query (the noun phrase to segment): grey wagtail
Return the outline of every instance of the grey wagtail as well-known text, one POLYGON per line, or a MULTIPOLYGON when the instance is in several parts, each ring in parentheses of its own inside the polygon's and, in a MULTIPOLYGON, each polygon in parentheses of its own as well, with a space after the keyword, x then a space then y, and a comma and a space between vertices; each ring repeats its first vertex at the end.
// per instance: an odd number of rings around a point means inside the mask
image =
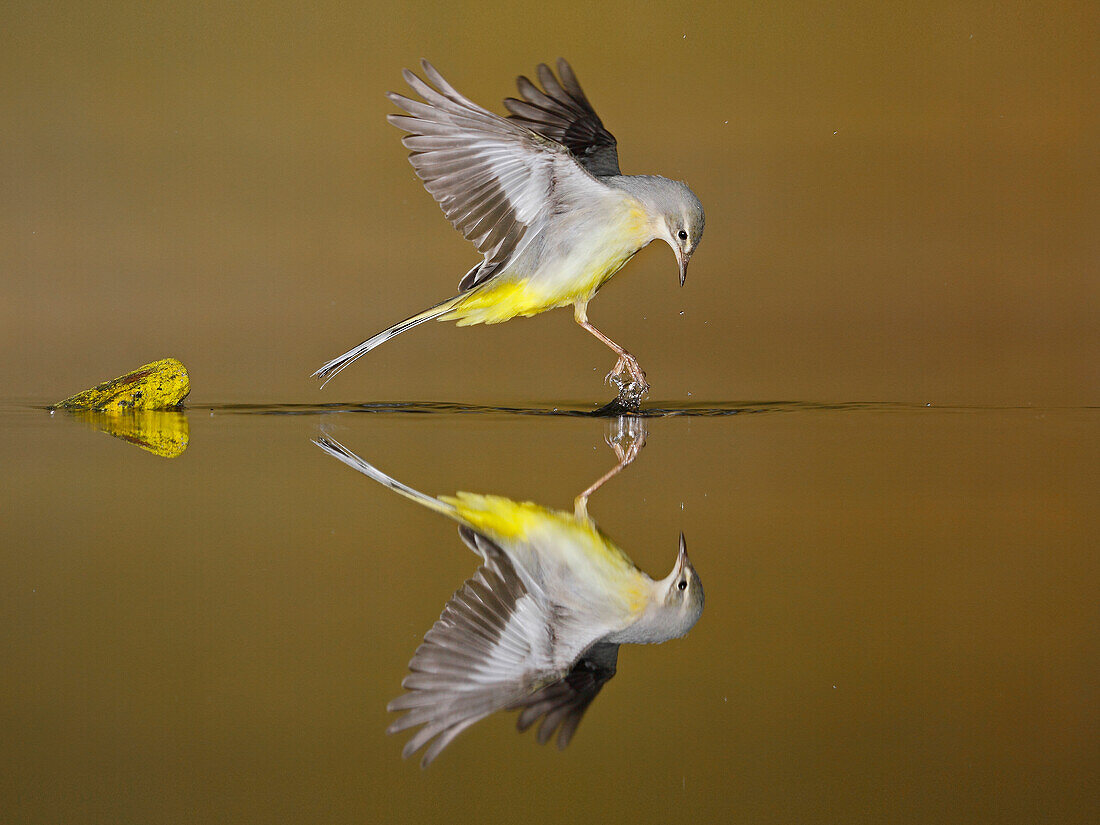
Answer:
POLYGON ((624 643, 658 643, 685 635, 698 621, 704 606, 704 588, 687 555, 683 534, 674 566, 666 577, 655 581, 637 567, 589 518, 585 504, 592 487, 578 498, 574 513, 552 510, 533 503, 462 492, 437 498, 421 493, 384 474, 332 438, 325 436, 314 442, 332 456, 392 490, 458 522, 461 537, 484 561, 479 569, 450 600, 409 663, 410 673, 401 684, 409 691, 389 704, 388 710, 405 712, 387 730, 391 733, 419 727, 403 748, 405 758, 427 745, 421 764, 426 767, 462 730, 500 709, 520 710, 518 725, 521 732, 540 720, 537 739, 543 744, 556 734, 559 748, 567 746, 587 707, 616 670, 618 647, 624 643))
POLYGON ((460 281, 458 294, 381 332, 329 362, 313 374, 325 383, 362 355, 400 333, 429 320, 454 320, 460 325, 493 324, 572 304, 576 322, 614 351, 619 358, 608 378, 630 397, 640 400, 649 389, 636 358, 593 326, 587 318, 587 305, 599 289, 640 250, 656 239, 666 241, 676 254, 682 286, 689 262, 704 232, 704 211, 698 199, 685 183, 657 176, 620 174, 615 138, 603 126, 566 60, 558 59, 558 78, 545 63, 537 67, 542 89, 522 75, 517 82, 521 99, 505 99, 509 117, 500 117, 460 95, 427 60, 421 65, 430 85, 407 69, 403 78, 424 102, 390 92, 388 98, 408 114, 391 114, 388 121, 411 134, 403 137, 412 165, 449 220, 484 256, 460 281))

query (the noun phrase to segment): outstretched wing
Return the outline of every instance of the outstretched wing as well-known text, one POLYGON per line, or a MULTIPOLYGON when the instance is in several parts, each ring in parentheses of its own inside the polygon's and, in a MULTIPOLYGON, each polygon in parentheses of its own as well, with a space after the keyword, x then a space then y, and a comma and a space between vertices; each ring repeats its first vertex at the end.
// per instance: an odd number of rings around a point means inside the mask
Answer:
POLYGON ((503 103, 511 114, 509 119, 547 138, 563 145, 573 153, 588 171, 597 176, 620 175, 620 171, 615 138, 605 127, 586 96, 568 63, 560 57, 557 64, 560 81, 546 64, 539 64, 537 74, 543 88, 539 88, 525 76, 517 78, 517 87, 523 99, 507 98, 503 103))
POLYGON ((402 683, 408 692, 389 703, 388 710, 406 712, 387 729, 391 733, 420 726, 403 748, 405 758, 427 745, 420 764, 427 766, 461 731, 497 710, 523 707, 580 666, 574 661, 594 640, 571 631, 572 638, 563 638, 558 625, 551 622, 561 618, 542 592, 529 590, 503 551, 484 536, 463 535, 487 559, 474 576, 455 593, 409 663, 410 673, 402 683))
POLYGON ((421 63, 430 85, 407 69, 403 76, 411 88, 423 98, 422 102, 391 92, 388 98, 407 113, 389 115, 390 122, 411 133, 402 139, 414 168, 453 225, 486 257, 463 281, 464 288, 483 281, 507 262, 523 239, 538 233, 555 213, 568 210, 602 187, 564 147, 519 124, 488 111, 459 94, 426 60, 421 63))

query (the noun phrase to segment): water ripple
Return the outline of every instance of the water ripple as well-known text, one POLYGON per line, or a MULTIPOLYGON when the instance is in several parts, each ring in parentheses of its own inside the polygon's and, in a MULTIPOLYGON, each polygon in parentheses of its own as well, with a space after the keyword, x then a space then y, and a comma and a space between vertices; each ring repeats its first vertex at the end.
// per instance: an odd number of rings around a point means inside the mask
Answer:
POLYGON ((776 413, 853 412, 895 412, 944 411, 961 412, 985 410, 1037 410, 1031 407, 934 406, 926 403, 875 402, 744 401, 732 402, 660 403, 637 410, 626 409, 614 402, 601 407, 570 403, 559 404, 493 405, 440 402, 391 402, 300 404, 228 404, 196 405, 191 409, 206 409, 223 413, 269 415, 319 415, 349 413, 393 415, 478 415, 583 417, 612 418, 624 415, 645 418, 686 417, 718 417, 748 414, 776 413))

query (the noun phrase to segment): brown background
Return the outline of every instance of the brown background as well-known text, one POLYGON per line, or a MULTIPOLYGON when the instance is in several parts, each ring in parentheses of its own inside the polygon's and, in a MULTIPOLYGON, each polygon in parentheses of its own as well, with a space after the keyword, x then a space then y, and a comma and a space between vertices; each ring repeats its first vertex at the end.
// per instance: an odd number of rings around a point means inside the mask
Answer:
POLYGON ((307 377, 317 366, 373 333, 451 293, 477 254, 445 221, 408 166, 383 91, 401 88, 400 69, 428 56, 465 94, 499 112, 515 75, 565 54, 619 143, 625 171, 659 173, 689 181, 707 207, 707 233, 682 291, 667 247, 648 249, 611 283, 590 309, 595 322, 638 354, 659 399, 904 400, 943 403, 1066 404, 1097 403, 1100 130, 1097 116, 1100 14, 1095 3, 804 4, 800 3, 583 4, 476 3, 417 7, 351 4, 5 4, 0 40, 0 232, 0 383, 10 396, 51 400, 160 356, 178 356, 192 369, 195 399, 214 401, 595 399, 611 360, 563 311, 494 328, 422 327, 365 358, 321 393, 307 377))

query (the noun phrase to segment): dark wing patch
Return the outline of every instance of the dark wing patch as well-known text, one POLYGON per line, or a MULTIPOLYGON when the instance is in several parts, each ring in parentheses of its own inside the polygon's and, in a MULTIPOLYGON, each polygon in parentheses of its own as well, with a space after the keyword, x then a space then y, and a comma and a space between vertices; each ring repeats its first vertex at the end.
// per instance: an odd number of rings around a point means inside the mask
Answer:
POLYGON ((568 148, 589 172, 597 176, 620 175, 616 138, 605 127, 587 98, 568 63, 559 57, 557 64, 560 81, 545 63, 538 66, 538 78, 542 85, 542 90, 524 75, 517 78, 517 87, 523 99, 507 98, 503 103, 510 113, 510 119, 539 134, 568 148))
POLYGON ((523 732, 541 719, 537 733, 539 744, 546 744, 558 730, 557 743, 560 750, 567 746, 587 708, 605 684, 615 675, 619 645, 605 642, 596 642, 580 657, 566 676, 528 695, 513 706, 522 710, 516 725, 523 732))

